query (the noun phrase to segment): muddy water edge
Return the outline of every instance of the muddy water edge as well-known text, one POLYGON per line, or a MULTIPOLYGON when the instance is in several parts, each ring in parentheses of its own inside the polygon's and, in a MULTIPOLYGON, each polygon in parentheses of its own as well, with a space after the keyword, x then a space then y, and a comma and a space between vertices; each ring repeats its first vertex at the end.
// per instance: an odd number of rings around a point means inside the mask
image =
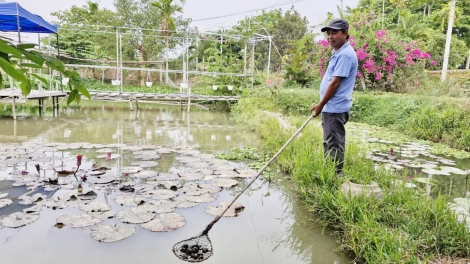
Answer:
MULTIPOLYGON (((141 105, 141 110, 130 112, 126 104, 98 103, 83 102, 80 107, 61 108, 57 118, 48 111, 43 118, 24 110, 16 122, 10 117, 0 117, 0 151, 5 152, 15 151, 15 145, 25 153, 29 150, 20 146, 46 146, 54 143, 72 145, 82 143, 85 148, 55 150, 45 149, 44 155, 63 158, 49 162, 54 166, 71 169, 75 164, 74 157, 79 154, 84 155, 84 165, 109 168, 117 175, 120 184, 140 184, 120 177, 118 168, 133 166, 133 154, 116 146, 158 146, 169 147, 186 146, 205 154, 215 154, 225 152, 235 147, 248 146, 261 147, 256 136, 242 131, 231 124, 229 114, 195 110, 188 114, 177 107, 150 105, 141 105), (98 157, 104 148, 110 148, 114 156, 110 161, 98 157)), ((206 206, 217 206, 221 201, 230 201, 248 180, 237 179, 239 185, 219 191, 216 200, 187 209, 176 208, 175 212, 184 216, 186 223, 183 227, 171 232, 150 232, 134 224, 124 224, 115 218, 107 219, 102 223, 136 226, 135 233, 126 239, 111 243, 97 242, 90 237, 92 227, 78 228, 67 226, 60 229, 54 226, 58 217, 67 214, 79 215, 83 213, 76 207, 67 207, 63 209, 42 208, 37 221, 19 228, 0 227, 0 254, 3 263, 185 263, 175 257, 171 251, 173 244, 199 234, 214 217, 204 212, 206 206)), ((329 230, 313 226, 307 219, 308 215, 289 189, 282 177, 278 177, 273 183, 258 179, 238 201, 246 208, 235 217, 222 218, 209 233, 215 253, 205 263, 348 263, 349 259, 336 251, 338 245, 329 230)), ((9 193, 5 198, 10 199, 13 203, 0 209, 0 218, 32 206, 19 204, 18 197, 29 191, 25 186, 12 186, 11 173, 20 171, 35 172, 34 161, 11 164, 5 161, 15 157, 0 157, 0 194, 9 193)), ((188 169, 176 159, 181 155, 173 152, 163 155, 156 166, 144 169, 172 174, 186 173, 188 169)), ((96 191, 96 202, 108 202, 114 212, 127 209, 112 201, 118 194, 114 190, 108 193, 105 188, 96 191)), ((51 200, 58 191, 47 191, 40 187, 29 195, 43 192, 51 200)), ((50 170, 41 170, 44 178, 54 177, 55 173, 50 170)), ((245 164, 229 162, 233 166, 242 168, 245 164)))

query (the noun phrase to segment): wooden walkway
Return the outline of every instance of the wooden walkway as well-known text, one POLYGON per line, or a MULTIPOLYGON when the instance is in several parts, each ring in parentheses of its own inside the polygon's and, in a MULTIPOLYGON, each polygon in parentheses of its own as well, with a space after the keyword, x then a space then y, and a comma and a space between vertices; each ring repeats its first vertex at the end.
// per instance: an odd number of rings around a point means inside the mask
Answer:
POLYGON ((193 95, 189 96, 185 93, 165 94, 147 93, 143 93, 121 92, 123 93, 115 92, 90 91, 91 99, 94 100, 108 100, 112 101, 117 100, 127 100, 150 101, 186 101, 190 99, 192 101, 237 101, 241 98, 238 96, 217 96, 197 95, 191 94, 193 95))

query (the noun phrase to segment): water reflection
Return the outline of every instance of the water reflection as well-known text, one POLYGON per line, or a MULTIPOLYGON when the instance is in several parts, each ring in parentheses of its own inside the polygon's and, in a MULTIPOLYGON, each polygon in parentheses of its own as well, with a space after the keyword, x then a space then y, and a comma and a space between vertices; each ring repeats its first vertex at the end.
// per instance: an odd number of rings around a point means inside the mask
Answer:
MULTIPOLYGON (((63 142, 71 144, 81 142, 97 144, 156 145, 170 146, 185 145, 196 146, 202 153, 219 153, 235 147, 250 146, 258 147, 256 137, 238 130, 230 124, 228 114, 195 111, 189 114, 176 108, 162 107, 152 107, 134 112, 125 111, 112 103, 101 106, 83 106, 79 108, 61 108, 57 119, 46 114, 43 118, 25 117, 15 122, 7 118, 0 119, 0 145, 23 144, 30 142, 63 142)), ((348 259, 334 252, 338 245, 325 229, 306 225, 308 215, 284 187, 283 183, 271 184, 258 180, 239 200, 246 208, 237 218, 222 218, 210 232, 216 254, 205 263, 306 263, 346 263, 348 259)), ((186 216, 187 224, 182 228, 170 233, 153 233, 138 229, 136 234, 125 240, 109 244, 99 243, 92 240, 86 230, 65 227, 61 230, 52 227, 58 217, 64 214, 82 214, 76 207, 60 210, 44 210, 39 220, 14 232, 7 228, 0 229, 0 253, 4 263, 113 263, 146 263, 157 261, 163 263, 181 263, 170 250, 174 243, 198 234, 214 218, 203 211, 206 205, 217 206, 220 202, 231 200, 246 184, 246 180, 238 179, 239 185, 220 193, 217 201, 199 205, 193 208, 175 211, 186 216), (82 253, 80 258, 70 258, 78 253, 82 253)), ((58 157, 73 156, 80 153, 86 155, 88 163, 95 162, 97 167, 110 167, 120 178, 119 169, 133 163, 133 152, 112 147, 112 155, 119 154, 120 158, 108 160, 94 158, 101 154, 96 148, 59 151, 47 153, 58 157)), ((187 168, 175 160, 177 154, 164 155, 158 162, 158 172, 186 172, 187 168)), ((25 192, 24 187, 11 188, 8 181, 0 181, 11 194, 12 199, 25 192), (15 194, 15 190, 22 191, 15 194)), ((107 189, 99 190, 97 201, 112 200, 115 194, 107 189)), ((29 168, 20 166, 3 168, 0 172, 0 176, 7 176, 10 171, 29 168)), ((115 210, 123 210, 120 206, 112 203, 115 210)), ((67 165, 60 161, 54 161, 54 165, 67 165)), ((119 221, 111 219, 107 221, 115 224, 119 221)), ((52 172, 48 172, 43 177, 50 177, 52 172)), ((9 213, 0 211, 0 215, 9 213)))

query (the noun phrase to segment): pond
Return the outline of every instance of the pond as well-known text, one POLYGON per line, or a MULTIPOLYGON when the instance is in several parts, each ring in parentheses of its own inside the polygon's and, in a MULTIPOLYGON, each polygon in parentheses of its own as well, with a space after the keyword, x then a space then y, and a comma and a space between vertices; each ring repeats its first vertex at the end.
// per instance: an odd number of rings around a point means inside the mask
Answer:
MULTIPOLYGON (((260 148, 258 139, 254 135, 241 131, 231 124, 229 114, 195 110, 188 114, 177 107, 141 105, 141 110, 132 112, 122 104, 83 102, 80 107, 61 108, 57 118, 48 112, 42 117, 21 110, 17 121, 7 118, 0 118, 0 207, 1 228, 0 233, 0 254, 4 263, 186 263, 173 255, 172 248, 175 243, 199 234, 215 217, 205 211, 218 212, 216 207, 223 201, 231 201, 255 173, 241 162, 228 162, 215 158, 213 154, 226 152, 235 147, 252 146, 260 148), (80 196, 76 186, 81 177, 87 177, 80 196), (77 155, 83 155, 76 179, 72 173, 77 168, 77 155), (14 213, 29 212, 28 217, 14 213), (12 229, 9 224, 22 227, 12 229), (24 226, 20 221, 31 222, 24 226), (33 216, 38 219, 27 220, 33 216), (116 241, 111 243, 99 241, 116 241)), ((260 178, 237 201, 245 209, 236 211, 237 217, 223 217, 209 232, 214 254, 204 263, 348 263, 351 259, 336 252, 338 245, 328 229, 313 227, 308 215, 288 188, 289 183, 279 177, 270 183, 260 178)))

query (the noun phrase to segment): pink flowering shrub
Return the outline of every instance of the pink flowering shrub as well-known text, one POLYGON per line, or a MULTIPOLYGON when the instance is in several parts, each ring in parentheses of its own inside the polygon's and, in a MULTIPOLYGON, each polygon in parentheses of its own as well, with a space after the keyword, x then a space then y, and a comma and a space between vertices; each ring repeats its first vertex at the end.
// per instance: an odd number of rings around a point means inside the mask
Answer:
MULTIPOLYGON (((349 33, 350 37, 349 42, 355 49, 359 64, 357 76, 358 89, 362 89, 361 84, 362 77, 367 88, 388 91, 401 91, 403 86, 414 86, 423 75, 425 65, 436 65, 436 62, 429 53, 420 49, 418 43, 401 38, 392 32, 385 29, 374 29, 374 25, 373 21, 369 21, 362 16, 359 21, 350 21, 350 26, 349 33)), ((331 55, 331 49, 326 40, 321 40, 317 43, 320 52, 318 54, 318 64, 322 77, 328 64, 328 59, 331 55)))

